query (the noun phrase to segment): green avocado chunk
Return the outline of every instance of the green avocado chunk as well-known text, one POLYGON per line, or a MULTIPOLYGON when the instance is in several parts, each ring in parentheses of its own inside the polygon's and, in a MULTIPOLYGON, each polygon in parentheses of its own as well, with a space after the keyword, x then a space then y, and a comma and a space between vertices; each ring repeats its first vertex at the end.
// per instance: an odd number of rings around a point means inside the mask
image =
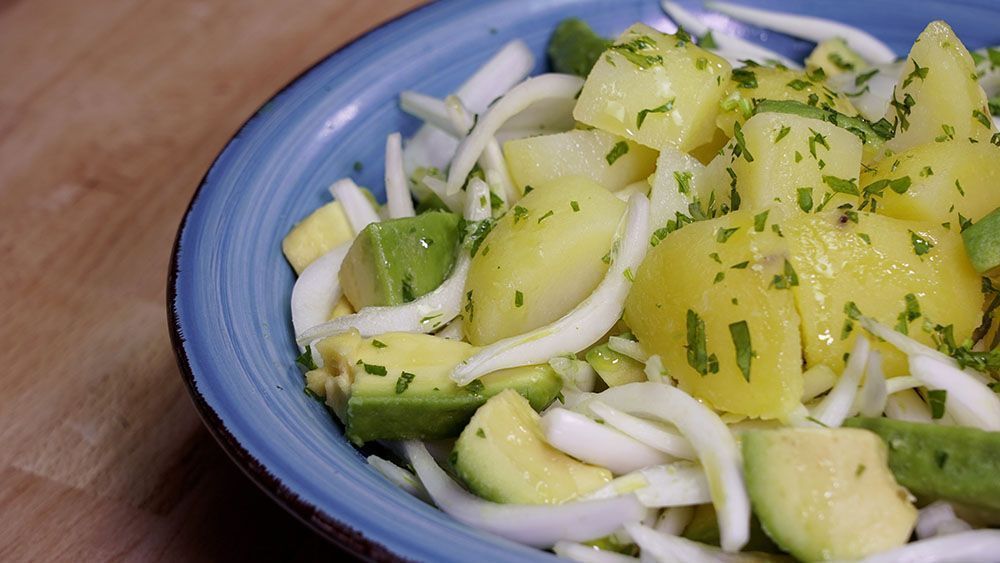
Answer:
POLYGON ((459 218, 456 214, 434 211, 412 217, 395 219, 370 224, 359 233, 345 258, 339 274, 345 296, 356 309, 371 306, 397 305, 411 301, 437 288, 450 272, 455 259, 455 248, 459 239, 459 218))
POLYGON ((561 389, 561 378, 546 364, 524 366, 493 372, 464 387, 458 387, 449 376, 457 364, 472 355, 475 349, 467 343, 424 334, 404 333, 388 333, 363 340, 357 331, 350 331, 321 340, 316 346, 323 358, 325 368, 338 377, 347 377, 350 383, 343 417, 348 438, 359 444, 372 440, 439 439, 457 437, 479 407, 496 394, 509 389, 526 398, 532 408, 541 410, 552 402, 561 389))
POLYGON ((1000 208, 994 210, 974 224, 965 229, 962 234, 967 254, 974 268, 981 273, 987 273, 1000 268, 1000 208))
POLYGON ((606 343, 590 349, 586 354, 586 361, 597 373, 608 387, 612 387, 647 380, 643 365, 631 358, 614 351, 606 343))
POLYGON ((918 515, 904 490, 895 482, 887 464, 886 447, 876 435, 861 429, 817 429, 788 428, 775 430, 752 430, 741 435, 746 485, 753 509, 767 534, 783 549, 803 561, 862 559, 868 555, 904 545, 909 539, 918 515))
MULTIPOLYGON (((717 514, 712 503, 695 506, 691 521, 685 528, 682 534, 684 538, 717 547, 720 545, 720 531, 718 525, 717 514)), ((743 546, 742 551, 751 551, 767 553, 779 553, 780 549, 766 534, 763 530, 758 519, 755 515, 751 515, 750 526, 750 534, 747 544, 743 546)))
POLYGON ((908 422, 883 418, 859 418, 847 419, 845 426, 867 429, 879 435, 888 445, 889 465, 897 481, 923 500, 945 499, 980 508, 1000 511, 1000 432, 988 432, 973 428, 908 422))
POLYGON ((600 56, 613 42, 596 34, 585 21, 575 18, 564 19, 557 27, 550 39, 547 51, 552 69, 556 72, 576 75, 586 78, 600 56))
POLYGON ((452 453, 451 462, 457 474, 475 494, 493 502, 521 504, 557 504, 591 492, 611 481, 613 475, 607 469, 583 463, 550 446, 545 440, 538 415, 527 400, 512 390, 506 390, 489 399, 475 414, 461 434, 452 453))

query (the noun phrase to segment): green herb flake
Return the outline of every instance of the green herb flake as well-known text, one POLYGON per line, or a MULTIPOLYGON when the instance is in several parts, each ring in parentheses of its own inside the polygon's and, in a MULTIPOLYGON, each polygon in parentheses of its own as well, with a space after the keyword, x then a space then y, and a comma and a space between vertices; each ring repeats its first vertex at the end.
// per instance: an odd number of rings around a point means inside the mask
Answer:
POLYGON ((861 87, 866 83, 880 71, 877 69, 873 69, 873 70, 860 74, 856 77, 854 82, 856 87, 861 87))
POLYGON ((869 235, 865 233, 857 233, 857 236, 863 240, 866 244, 871 245, 871 239, 869 235))
POLYGON ((698 70, 704 70, 706 69, 708 65, 708 61, 705 57, 700 57, 695 60, 695 65, 698 70))
POLYGON ((387 344, 377 339, 373 339, 371 342, 372 346, 378 349, 383 349, 387 347, 387 344))
POLYGON ((663 57, 657 54, 644 54, 643 51, 657 47, 655 42, 652 38, 642 35, 620 44, 612 45, 609 50, 617 53, 633 64, 642 69, 646 69, 663 63, 663 57))
POLYGON ((749 265, 749 261, 743 261, 730 266, 731 269, 746 269, 749 265))
POLYGON ((754 89, 758 87, 758 82, 755 72, 745 68, 737 68, 732 70, 731 76, 733 81, 737 83, 737 88, 750 89, 754 89))
POLYGON ((856 179, 844 179, 829 175, 823 175, 822 178, 823 182, 835 192, 839 193, 843 193, 851 195, 860 195, 860 191, 856 183, 856 179))
POLYGON ((809 187, 797 188, 797 201, 798 205, 802 211, 807 213, 811 211, 813 207, 813 188, 809 187))
POLYGON ((846 60, 837 52, 831 52, 827 55, 827 59, 837 67, 838 69, 846 71, 850 71, 854 70, 855 66, 852 62, 846 60))
POLYGON ((934 175, 933 169, 929 166, 924 166, 919 173, 920 178, 921 177, 928 177, 934 175))
POLYGON ((735 323, 729 324, 729 329, 736 353, 736 362, 746 381, 750 381, 751 364, 754 354, 751 345, 751 338, 747 322, 743 320, 735 323))
POLYGON ((609 165, 613 165, 618 159, 629 152, 629 144, 623 140, 616 143, 605 157, 605 158, 609 165))
POLYGON ((948 124, 943 124, 941 125, 943 133, 935 138, 935 142, 944 142, 954 140, 955 136, 955 128, 948 124))
POLYGON ((402 394, 409 386, 416 376, 412 373, 403 371, 398 379, 397 379, 395 387, 395 394, 402 394))
POLYGON ((915 79, 920 79, 922 82, 926 79, 929 69, 928 67, 921 67, 915 59, 910 59, 914 66, 914 70, 908 74, 906 78, 904 79, 902 87, 905 88, 909 86, 915 79))
POLYGON ((626 268, 623 273, 623 277, 630 282, 634 282, 635 280, 634 275, 631 269, 632 268, 626 268))
POLYGON ((965 191, 961 185, 959 179, 955 179, 955 186, 956 188, 959 192, 962 197, 966 196, 965 195, 965 191))
POLYGON ((859 477, 865 472, 866 468, 865 464, 858 464, 855 471, 855 477, 859 477))
POLYGON ((909 231, 912 245, 913 245, 914 251, 917 256, 921 256, 930 252, 934 245, 928 240, 922 236, 911 230, 909 231))
POLYGON ((704 320, 695 312, 689 309, 686 316, 687 340, 687 360, 689 365, 702 376, 718 372, 718 361, 715 354, 709 354, 707 350, 707 340, 704 320))
POLYGON ((383 376, 387 376, 387 370, 384 366, 365 363, 366 362, 362 362, 363 368, 365 372, 372 375, 383 376))
POLYGON ((718 45, 714 38, 711 30, 709 30, 698 39, 698 46, 699 46, 705 49, 717 49, 718 45))
POLYGON ((943 389, 937 389, 927 391, 927 397, 930 408, 931 406, 932 419, 937 420, 942 419, 946 411, 947 391, 943 389))
POLYGON ((802 161, 803 157, 800 152, 796 151, 795 151, 794 156, 794 160, 797 164, 798 163, 802 161))
POLYGON ((794 79, 785 85, 797 91, 801 91, 806 88, 813 85, 812 83, 799 79, 794 79))
POLYGON ((754 158, 746 146, 746 142, 739 122, 734 122, 734 138, 736 142, 732 150, 733 156, 737 158, 742 155, 747 162, 753 162, 754 158))
POLYGON ((692 172, 688 171, 674 171, 673 175, 677 184, 679 193, 687 195, 691 194, 691 183, 693 176, 692 172))
POLYGON ((530 185, 525 185, 523 195, 526 195, 533 191, 535 189, 530 185))
POLYGON ((726 228, 719 228, 716 232, 715 241, 721 243, 725 243, 735 232, 739 230, 739 227, 726 228))
POLYGON ((972 111, 972 117, 976 119, 980 124, 989 129, 992 128, 992 121, 989 116, 985 113, 977 109, 972 111))
POLYGON ((552 210, 548 210, 547 212, 540 217, 537 221, 537 223, 541 223, 546 219, 554 215, 554 211, 552 210))
POLYGON ((780 129, 773 142, 776 144, 786 137, 790 132, 790 127, 786 126, 782 126, 780 129))
POLYGON ((720 255, 716 252, 713 252, 708 255, 711 259, 720 264, 722 263, 720 255))
POLYGON ((475 433, 477 437, 481 438, 485 438, 486 436, 484 429, 480 427, 480 428, 477 429, 476 433, 475 433))
POLYGON ((766 210, 754 216, 754 230, 757 232, 763 232, 765 228, 769 212, 769 210, 766 210))
POLYGON ((636 121, 637 127, 640 130, 647 116, 652 113, 669 113, 674 108, 675 98, 672 98, 662 105, 654 108, 644 109, 638 112, 636 121))
POLYGON ((307 346, 304 351, 296 358, 295 362, 306 370, 311 371, 319 368, 316 365, 312 356, 312 346, 307 346))
POLYGON ((580 207, 578 202, 574 200, 570 202, 571 209, 572 207, 573 212, 578 212, 580 211, 580 207))
POLYGON ((525 218, 529 213, 528 209, 518 205, 514 207, 513 212, 513 224, 517 224, 521 220, 525 218))
POLYGON ((713 281, 713 284, 717 284, 725 279, 725 273, 723 272, 718 272, 715 277, 713 281))
POLYGON ((811 128, 809 129, 812 134, 808 141, 809 151, 813 158, 817 158, 816 146, 818 145, 824 147, 829 151, 830 147, 825 136, 811 128))
POLYGON ((777 289, 788 289, 799 285, 799 279, 791 263, 786 259, 784 259, 783 274, 776 274, 773 278, 769 287, 773 287, 777 289))

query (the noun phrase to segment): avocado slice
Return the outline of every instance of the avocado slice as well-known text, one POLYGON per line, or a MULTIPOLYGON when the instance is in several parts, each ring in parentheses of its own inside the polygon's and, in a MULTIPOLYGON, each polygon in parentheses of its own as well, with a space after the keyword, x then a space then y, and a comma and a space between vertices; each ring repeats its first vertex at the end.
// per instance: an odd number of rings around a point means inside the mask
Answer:
POLYGON ((962 236, 969 259, 975 269, 981 273, 990 273, 996 271, 1000 265, 1000 208, 997 208, 978 221, 964 230, 962 236))
MULTIPOLYGON (((691 520, 682 533, 683 538, 718 547, 720 543, 720 533, 716 511, 711 503, 695 506, 691 520)), ((750 536, 742 551, 749 552, 780 553, 780 549, 763 530, 759 520, 755 515, 751 515, 750 526, 750 536)))
POLYGON ((597 373, 608 387, 612 387, 637 382, 642 382, 647 380, 644 370, 644 366, 635 360, 629 357, 614 351, 606 343, 590 349, 586 354, 586 361, 597 373))
POLYGON ((339 274, 343 292, 355 309, 371 306, 397 305, 411 301, 437 288, 450 272, 455 259, 455 248, 459 240, 459 216, 451 213, 434 211, 412 217, 393 219, 368 225, 356 237, 344 261, 339 274))
POLYGON ((337 400, 346 406, 334 410, 345 424, 347 437, 358 444, 373 440, 440 439, 457 437, 474 413, 488 398, 508 389, 525 397, 531 408, 541 410, 554 400, 562 385, 559 376, 547 365, 531 365, 494 372, 465 387, 459 387, 449 378, 453 368, 474 353, 475 349, 467 343, 423 334, 389 333, 362 340, 358 331, 350 331, 321 340, 316 346, 324 360, 324 370, 350 382, 347 396, 337 400))
POLYGON ((532 504, 557 504, 591 492, 611 481, 613 475, 606 469, 582 463, 557 450, 545 442, 540 425, 540 418, 527 400, 512 390, 505 390, 490 399, 477 411, 459 437, 452 454, 452 464, 458 475, 474 493, 488 500, 501 503, 532 504))
POLYGON ((836 560, 853 560, 907 543, 918 513, 909 501, 906 491, 897 485, 887 465, 886 445, 873 433, 858 429, 793 429, 747 431, 743 436, 742 445, 746 483, 753 508, 765 531, 781 548, 803 561, 836 560))
POLYGON ((867 429, 877 434, 888 445, 889 466, 899 483, 923 500, 942 499, 992 511, 1000 511, 1000 432, 989 432, 973 428, 909 422, 879 418, 859 418, 847 419, 845 426, 867 429))

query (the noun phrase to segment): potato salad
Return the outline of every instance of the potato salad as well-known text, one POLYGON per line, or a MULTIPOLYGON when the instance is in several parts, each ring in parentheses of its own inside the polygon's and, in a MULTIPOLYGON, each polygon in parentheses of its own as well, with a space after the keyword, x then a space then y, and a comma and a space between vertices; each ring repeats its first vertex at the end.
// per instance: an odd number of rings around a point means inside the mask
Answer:
POLYGON ((424 122, 410 137, 390 133, 385 145, 384 203, 346 177, 331 185, 333 200, 302 219, 285 237, 282 250, 298 276, 291 297, 291 318, 307 393, 327 407, 352 442, 382 447, 367 461, 390 481, 470 526, 577 561, 1000 561, 1000 321, 1000 139, 994 115, 999 112, 1000 49, 969 51, 944 20, 930 22, 902 58, 865 31, 815 18, 716 3, 709 7, 749 23, 814 40, 818 45, 803 63, 710 29, 673 2, 663 2, 676 27, 664 30, 639 22, 606 38, 575 18, 554 28, 547 50, 551 72, 530 77, 535 57, 521 40, 505 45, 457 91, 443 99, 412 91, 401 92, 400 108, 424 122))

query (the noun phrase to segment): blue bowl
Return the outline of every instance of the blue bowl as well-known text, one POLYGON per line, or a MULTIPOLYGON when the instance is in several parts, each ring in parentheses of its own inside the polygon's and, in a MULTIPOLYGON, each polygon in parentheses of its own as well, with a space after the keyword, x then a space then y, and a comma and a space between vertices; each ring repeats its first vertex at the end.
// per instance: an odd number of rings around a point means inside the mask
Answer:
MULTIPOLYGON (((345 440, 341 428, 320 404, 303 394, 303 377, 294 363, 295 351, 288 302, 295 275, 281 254, 281 239, 295 223, 329 199, 326 189, 334 180, 347 175, 381 195, 384 139, 392 130, 412 134, 420 123, 398 110, 397 95, 406 88, 444 97, 507 41, 521 37, 535 53, 543 71, 545 44, 554 26, 566 16, 582 17, 603 35, 612 36, 638 20, 666 30, 673 27, 654 0, 451 1, 430 4, 376 29, 315 65, 258 110, 226 146, 203 180, 180 227, 171 266, 167 300, 173 341, 181 373, 207 426, 239 466, 279 503, 326 537, 364 558, 439 561, 518 561, 550 559, 554 556, 467 527, 400 490, 368 466, 363 456, 345 440)), ((1000 43, 996 28, 1000 7, 994 0, 937 1, 929 0, 800 2, 759 0, 749 4, 832 18, 866 28, 903 55, 927 21, 945 17, 970 48, 1000 43)), ((800 60, 811 49, 809 43, 731 22, 728 29, 753 37, 775 49, 800 60)), ((701 5, 687 2, 697 14, 701 5)))

